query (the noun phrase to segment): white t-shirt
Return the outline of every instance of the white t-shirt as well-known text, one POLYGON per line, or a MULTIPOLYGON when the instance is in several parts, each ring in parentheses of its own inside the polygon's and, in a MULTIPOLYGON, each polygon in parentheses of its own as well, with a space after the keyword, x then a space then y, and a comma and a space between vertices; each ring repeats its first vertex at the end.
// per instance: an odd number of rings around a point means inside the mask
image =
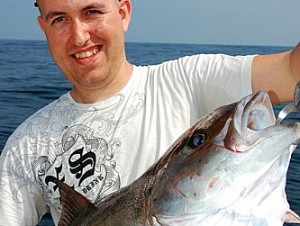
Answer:
POLYGON ((254 56, 240 57, 220 55, 198 55, 185 57, 158 65, 135 67, 129 82, 118 94, 104 101, 93 104, 84 104, 76 103, 68 93, 62 96, 57 100, 40 110, 19 126, 7 142, 0 159, 0 225, 9 225, 20 226, 37 224, 49 205, 55 223, 59 218, 59 192, 52 180, 58 178, 68 184, 87 197, 93 202, 114 191, 132 182, 148 169, 186 129, 203 115, 212 111, 219 106, 234 102, 251 93, 251 63, 254 56))

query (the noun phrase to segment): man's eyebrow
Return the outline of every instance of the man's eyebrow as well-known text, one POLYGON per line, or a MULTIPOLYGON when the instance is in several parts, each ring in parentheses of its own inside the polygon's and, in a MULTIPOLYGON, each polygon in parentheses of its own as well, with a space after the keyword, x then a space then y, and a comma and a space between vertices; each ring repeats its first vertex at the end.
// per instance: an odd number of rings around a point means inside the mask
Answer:
MULTIPOLYGON (((45 17, 46 20, 50 20, 52 18, 58 16, 62 16, 67 14, 65 12, 55 11, 50 11, 50 13, 49 11, 45 17)), ((104 8, 105 6, 104 4, 100 4, 94 3, 96 4, 91 4, 86 6, 82 9, 80 10, 83 11, 84 11, 97 8, 104 8)))
POLYGON ((50 11, 50 13, 49 11, 45 17, 46 20, 49 20, 54 17, 59 16, 66 15, 66 13, 64 12, 54 11, 50 11))
POLYGON ((103 8, 106 6, 104 4, 98 3, 93 3, 91 4, 86 6, 81 10, 84 11, 89 10, 90 9, 99 8, 103 8))

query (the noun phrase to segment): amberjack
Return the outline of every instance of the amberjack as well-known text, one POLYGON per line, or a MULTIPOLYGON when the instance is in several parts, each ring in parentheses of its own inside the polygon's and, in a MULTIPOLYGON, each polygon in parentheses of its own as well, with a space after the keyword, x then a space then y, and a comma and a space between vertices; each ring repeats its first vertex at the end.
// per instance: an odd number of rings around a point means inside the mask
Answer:
POLYGON ((298 215, 290 210, 285 191, 287 173, 291 156, 300 140, 300 122, 285 124, 277 124, 270 99, 267 93, 262 90, 252 95, 242 98, 239 102, 221 107, 201 118, 175 141, 162 157, 139 178, 129 185, 93 204, 60 180, 56 182, 60 190, 62 207, 61 216, 58 226, 135 226, 156 225, 181 226, 185 225, 192 226, 204 225, 209 226, 229 225, 234 226, 280 226, 287 222, 300 223, 298 215))

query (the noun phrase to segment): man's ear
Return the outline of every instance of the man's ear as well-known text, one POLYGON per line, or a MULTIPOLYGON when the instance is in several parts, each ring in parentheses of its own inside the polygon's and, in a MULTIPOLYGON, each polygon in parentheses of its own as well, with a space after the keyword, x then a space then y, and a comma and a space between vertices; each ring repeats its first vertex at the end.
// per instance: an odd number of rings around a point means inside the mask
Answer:
POLYGON ((45 30, 45 26, 44 21, 42 17, 43 16, 38 16, 37 19, 39 26, 44 32, 45 30))
POLYGON ((120 3, 120 7, 119 11, 122 18, 122 22, 124 31, 126 32, 128 29, 130 23, 131 15, 132 5, 130 0, 121 0, 120 3))

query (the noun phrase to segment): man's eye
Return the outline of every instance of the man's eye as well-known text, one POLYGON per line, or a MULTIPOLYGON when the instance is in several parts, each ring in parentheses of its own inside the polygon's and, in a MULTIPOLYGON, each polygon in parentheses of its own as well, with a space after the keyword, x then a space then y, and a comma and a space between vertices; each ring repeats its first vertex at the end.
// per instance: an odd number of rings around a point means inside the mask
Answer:
POLYGON ((97 10, 89 10, 86 12, 86 16, 89 17, 99 16, 99 15, 103 14, 101 11, 97 10))
POLYGON ((66 18, 64 17, 58 17, 52 20, 52 24, 54 24, 62 22, 66 20, 66 18))
POLYGON ((93 15, 91 14, 96 14, 101 13, 99 11, 95 10, 90 10, 89 9, 88 14, 93 15))

